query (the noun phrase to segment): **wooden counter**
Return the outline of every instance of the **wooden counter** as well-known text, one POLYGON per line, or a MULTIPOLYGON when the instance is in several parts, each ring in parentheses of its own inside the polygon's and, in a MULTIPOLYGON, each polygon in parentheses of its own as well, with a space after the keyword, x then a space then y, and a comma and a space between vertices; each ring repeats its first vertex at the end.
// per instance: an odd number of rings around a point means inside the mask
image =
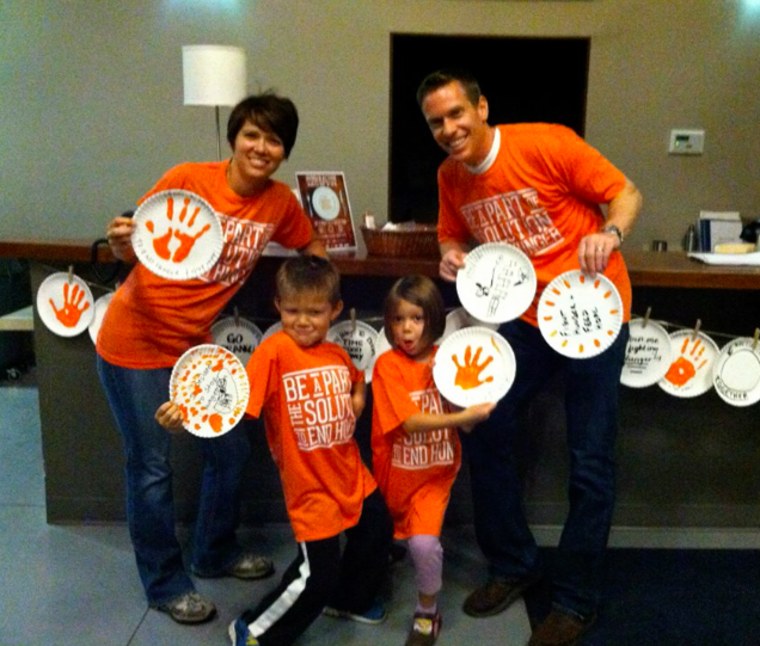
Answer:
MULTIPOLYGON (((645 287, 670 287, 681 288, 755 290, 760 289, 760 267, 724 266, 708 265, 689 258, 681 251, 665 252, 639 251, 625 249, 624 253, 633 285, 645 287)), ((343 275, 350 276, 380 276, 390 277, 418 273, 434 277, 438 275, 438 260, 430 258, 393 258, 341 253, 331 256, 343 275)), ((72 239, 46 240, 34 239, 0 241, 0 257, 16 258, 52 262, 86 263, 91 261, 91 241, 72 239)), ((97 260, 104 263, 111 262, 113 258, 106 244, 98 248, 97 260)))

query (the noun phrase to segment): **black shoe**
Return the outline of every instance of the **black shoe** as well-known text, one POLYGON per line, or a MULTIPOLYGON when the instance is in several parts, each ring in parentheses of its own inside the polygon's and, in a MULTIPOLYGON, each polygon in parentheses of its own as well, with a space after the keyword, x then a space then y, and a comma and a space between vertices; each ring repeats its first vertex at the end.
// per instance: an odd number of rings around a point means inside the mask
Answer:
POLYGON ((501 579, 495 578, 490 580, 483 586, 475 590, 468 596, 463 605, 464 612, 473 617, 488 617, 502 612, 522 595, 524 591, 537 581, 539 577, 530 577, 522 579, 511 578, 507 579, 501 579))

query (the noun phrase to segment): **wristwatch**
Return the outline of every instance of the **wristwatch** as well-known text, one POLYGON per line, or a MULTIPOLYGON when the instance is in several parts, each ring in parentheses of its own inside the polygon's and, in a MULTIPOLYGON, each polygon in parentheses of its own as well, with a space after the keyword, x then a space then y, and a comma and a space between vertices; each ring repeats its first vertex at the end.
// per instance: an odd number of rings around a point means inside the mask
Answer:
POLYGON ((615 234, 618 238, 621 246, 624 240, 624 236, 620 228, 613 224, 607 224, 602 228, 602 232, 607 233, 611 233, 615 234))

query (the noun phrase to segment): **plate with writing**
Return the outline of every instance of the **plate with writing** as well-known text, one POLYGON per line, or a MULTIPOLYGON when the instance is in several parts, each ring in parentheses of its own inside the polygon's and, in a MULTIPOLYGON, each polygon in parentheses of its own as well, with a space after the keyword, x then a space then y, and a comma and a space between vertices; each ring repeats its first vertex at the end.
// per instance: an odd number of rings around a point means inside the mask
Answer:
POLYGON ((626 349, 625 361, 621 375, 621 383, 626 386, 634 388, 642 388, 654 385, 665 375, 671 363, 671 344, 668 332, 662 325, 650 319, 637 318, 629 322, 630 337, 626 349))
POLYGON ((434 359, 433 374, 434 381, 442 396, 455 405, 463 408, 478 404, 498 401, 506 394, 513 384, 516 372, 516 362, 513 350, 504 337, 489 328, 475 326, 461 329, 448 336, 440 345, 434 359))
POLYGON ((539 328, 545 340, 555 351, 570 358, 579 359, 594 357, 609 348, 619 334, 623 318, 622 300, 614 284, 600 273, 592 277, 577 270, 571 270, 558 276, 547 285, 540 298, 537 311, 539 328))
POLYGON ((713 388, 713 365, 719 353, 718 346, 712 338, 703 333, 688 329, 682 329, 670 334, 671 343, 672 361, 665 376, 657 383, 664 391, 674 396, 682 398, 689 398, 698 396, 713 388))
POLYGON ((733 340, 723 347, 713 367, 713 384, 717 393, 725 402, 738 407, 743 407, 751 405, 760 401, 760 346, 756 340, 748 337, 742 337, 733 340))
POLYGON ((133 248, 138 259, 153 273, 166 279, 185 280, 199 277, 211 269, 220 257, 223 246, 223 234, 221 224, 212 207, 206 200, 189 191, 173 189, 154 193, 139 206, 134 215, 134 228, 131 239, 133 248))
POLYGON ((218 320, 211 326, 211 333, 214 343, 224 347, 234 353, 245 367, 253 352, 262 340, 262 332, 257 325, 242 317, 236 316, 230 316, 218 320))
POLYGON ((486 323, 503 323, 517 318, 527 310, 535 297, 537 282, 535 271, 529 258, 517 248, 504 243, 486 243, 476 247, 466 255, 464 267, 457 272, 456 287, 461 304, 471 316, 486 323))
POLYGON ((213 344, 203 344, 191 348, 180 357, 173 368, 170 380, 170 400, 179 406, 183 414, 183 426, 191 433, 200 437, 209 438, 217 437, 234 428, 243 416, 248 402, 250 391, 248 378, 244 366, 234 353, 221 346, 213 344))
POLYGON ((345 320, 333 325, 328 331, 326 339, 343 347, 349 355, 357 369, 365 371, 365 380, 370 383, 373 365, 378 353, 378 332, 370 325, 362 321, 345 320))

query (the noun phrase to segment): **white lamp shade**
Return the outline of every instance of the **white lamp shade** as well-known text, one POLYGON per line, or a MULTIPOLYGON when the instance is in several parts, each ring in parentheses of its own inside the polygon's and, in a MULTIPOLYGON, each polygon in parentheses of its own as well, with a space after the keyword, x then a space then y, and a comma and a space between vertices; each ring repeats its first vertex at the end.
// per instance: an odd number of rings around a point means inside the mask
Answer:
POLYGON ((184 105, 220 106, 233 106, 246 96, 246 60, 245 51, 240 47, 212 45, 191 45, 182 47, 183 67, 184 105))

